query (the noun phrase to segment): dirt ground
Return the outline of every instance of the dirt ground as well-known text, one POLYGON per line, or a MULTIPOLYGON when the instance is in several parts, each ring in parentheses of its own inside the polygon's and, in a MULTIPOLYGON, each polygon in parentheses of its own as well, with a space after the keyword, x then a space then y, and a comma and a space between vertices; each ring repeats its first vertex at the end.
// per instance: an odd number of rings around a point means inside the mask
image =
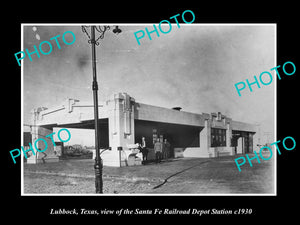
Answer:
MULTIPOLYGON (((103 167, 103 193, 106 194, 274 194, 273 159, 259 163, 255 160, 252 161, 254 167, 250 167, 248 163, 241 167, 242 171, 240 173, 235 164, 234 159, 240 156, 229 156, 231 157, 211 158, 207 159, 201 158, 185 158, 167 161, 157 164, 151 164, 132 167, 124 167, 120 168, 110 167, 103 167)), ((94 160, 88 159, 83 160, 64 160, 56 163, 36 164, 24 164, 24 194, 95 194, 94 160)))

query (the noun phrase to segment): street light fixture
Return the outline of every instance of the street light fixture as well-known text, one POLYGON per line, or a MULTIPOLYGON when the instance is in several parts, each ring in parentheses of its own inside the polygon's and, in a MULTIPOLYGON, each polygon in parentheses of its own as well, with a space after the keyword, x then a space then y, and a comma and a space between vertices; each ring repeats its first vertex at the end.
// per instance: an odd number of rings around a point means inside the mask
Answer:
MULTIPOLYGON (((92 85, 93 95, 94 109, 95 131, 95 145, 96 157, 94 166, 95 172, 95 183, 96 193, 103 193, 102 168, 103 168, 102 160, 100 155, 99 144, 99 138, 98 115, 98 93, 97 95, 98 87, 97 81, 96 64, 96 53, 95 46, 100 44, 99 43, 99 39, 103 39, 106 31, 110 30, 110 26, 82 26, 82 31, 87 35, 88 39, 88 43, 92 45, 92 58, 93 80, 92 85), (96 31, 100 34, 97 38, 96 40, 95 35, 95 31, 96 31), (90 34, 89 32, 90 29, 90 34)), ((121 33, 121 30, 120 30, 117 25, 113 31, 113 32, 117 34, 121 33)))

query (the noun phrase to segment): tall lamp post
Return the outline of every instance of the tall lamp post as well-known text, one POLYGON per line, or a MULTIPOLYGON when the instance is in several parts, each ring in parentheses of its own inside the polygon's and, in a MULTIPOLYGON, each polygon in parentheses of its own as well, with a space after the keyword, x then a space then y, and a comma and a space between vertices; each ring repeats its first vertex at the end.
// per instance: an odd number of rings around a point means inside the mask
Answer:
MULTIPOLYGON (((94 166, 95 172, 95 183, 96 193, 103 193, 102 169, 103 168, 102 161, 100 154, 99 145, 99 138, 98 115, 98 86, 97 82, 96 61, 96 51, 95 46, 100 44, 99 43, 99 39, 103 39, 106 31, 110 30, 110 26, 96 26, 92 25, 94 26, 82 26, 82 31, 87 35, 88 39, 88 43, 91 44, 92 48, 92 61, 93 79, 92 86, 93 94, 94 112, 95 134, 95 145, 96 157, 94 166), (98 38, 96 40, 95 36, 96 31, 100 34, 98 38)), ((121 30, 120 30, 117 25, 113 31, 113 32, 117 34, 121 33, 121 30)))

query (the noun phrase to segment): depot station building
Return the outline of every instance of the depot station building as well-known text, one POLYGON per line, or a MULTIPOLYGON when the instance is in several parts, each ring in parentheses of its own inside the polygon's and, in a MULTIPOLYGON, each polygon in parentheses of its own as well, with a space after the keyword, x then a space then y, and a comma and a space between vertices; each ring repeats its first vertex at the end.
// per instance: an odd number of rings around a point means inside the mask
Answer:
MULTIPOLYGON (((199 157, 206 158, 248 153, 253 152, 253 136, 256 132, 256 126, 248 123, 235 121, 219 112, 197 114, 183 111, 178 108, 170 109, 136 102, 134 98, 125 93, 117 93, 101 105, 99 103, 99 145, 101 150, 111 148, 111 150, 104 151, 101 155, 104 165, 113 166, 127 166, 130 154, 133 151, 132 146, 136 143, 141 143, 142 137, 145 137, 150 159, 154 159, 154 152, 153 147, 156 139, 167 139, 171 146, 171 155, 173 158, 182 157, 199 157)), ((45 152, 47 156, 40 154, 32 155, 27 159, 27 163, 40 163, 43 157, 46 162, 57 161, 60 159, 56 148, 62 148, 62 145, 53 146, 52 139, 44 137, 53 132, 53 128, 69 128, 94 129, 94 111, 93 105, 81 104, 79 100, 71 99, 67 99, 64 103, 55 107, 51 108, 40 107, 32 111, 32 126, 31 130, 32 144, 37 138, 42 138, 46 140, 48 144, 48 148, 45 152)), ((40 149, 45 149, 44 142, 40 141, 36 143, 40 149)), ((140 160, 141 157, 137 155, 136 161, 140 160)))

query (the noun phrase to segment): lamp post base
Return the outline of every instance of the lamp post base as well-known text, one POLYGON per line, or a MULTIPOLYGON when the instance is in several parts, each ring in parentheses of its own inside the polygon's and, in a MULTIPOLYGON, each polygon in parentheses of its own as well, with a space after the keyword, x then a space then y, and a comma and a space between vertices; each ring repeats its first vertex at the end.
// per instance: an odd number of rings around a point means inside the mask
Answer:
POLYGON ((102 172, 103 167, 102 163, 102 160, 97 161, 97 160, 96 158, 94 167, 95 171, 95 183, 96 193, 98 193, 102 194, 103 193, 103 189, 102 172))

